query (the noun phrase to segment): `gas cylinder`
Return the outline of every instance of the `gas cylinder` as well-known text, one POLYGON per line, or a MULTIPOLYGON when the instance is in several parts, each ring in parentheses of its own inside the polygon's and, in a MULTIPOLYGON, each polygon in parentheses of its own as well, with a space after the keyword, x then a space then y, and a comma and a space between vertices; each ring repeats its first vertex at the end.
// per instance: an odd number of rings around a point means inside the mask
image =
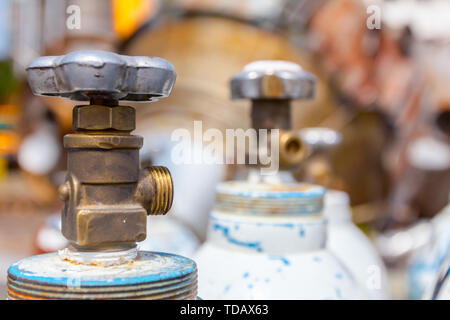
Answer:
POLYGON ((207 299, 352 299, 365 298, 364 294, 345 267, 326 247, 327 227, 322 212, 322 206, 325 189, 319 186, 298 183, 286 184, 253 183, 242 181, 240 182, 225 182, 218 185, 216 205, 210 216, 207 241, 200 249, 195 258, 201 273, 199 277, 200 294, 207 299))
MULTIPOLYGON (((324 215, 328 222, 328 232, 327 247, 342 261, 371 299, 388 299, 389 295, 389 290, 387 280, 387 273, 383 262, 374 246, 366 235, 353 223, 349 197, 347 193, 343 191, 328 189, 325 196, 324 207, 324 215)), ((330 160, 326 153, 333 148, 338 146, 342 140, 341 134, 338 132, 329 128, 317 127, 303 128, 298 132, 303 142, 311 149, 310 153, 314 160, 321 164, 321 170, 315 170, 319 172, 311 174, 314 182, 333 184, 332 180, 337 180, 333 176, 330 160), (318 181, 314 181, 316 176, 318 181)))
MULTIPOLYGON (((247 180, 222 182, 216 187, 216 202, 210 216, 206 242, 200 248, 195 258, 200 272, 199 277, 200 294, 207 299, 365 299, 366 295, 345 267, 326 247, 327 230, 326 221, 322 213, 325 190, 322 186, 286 181, 286 171, 299 163, 305 156, 305 149, 299 137, 290 130, 290 100, 312 98, 314 90, 314 77, 296 64, 285 61, 257 61, 248 65, 231 80, 231 97, 252 99, 252 128, 259 130, 268 130, 271 137, 279 133, 279 141, 270 140, 272 144, 279 143, 279 171, 268 175, 251 173, 247 180)), ((262 168, 262 163, 247 167, 255 169, 262 168)), ((259 150, 268 147, 259 145, 259 150)))
POLYGON ((58 252, 34 256, 14 263, 8 270, 8 299, 197 299, 197 268, 195 262, 188 258, 171 254, 138 250, 137 244, 146 238, 147 215, 167 214, 172 204, 173 194, 172 178, 167 168, 157 166, 140 168, 139 151, 143 142, 143 138, 131 134, 135 127, 135 111, 132 107, 120 105, 118 101, 152 101, 170 95, 177 74, 170 63, 157 57, 138 57, 119 55, 111 52, 86 50, 72 52, 62 56, 37 57, 27 68, 28 82, 35 95, 57 96, 78 101, 88 101, 89 104, 76 106, 73 111, 73 127, 75 133, 64 136, 64 146, 67 150, 68 166, 66 180, 57 190, 64 203, 61 221, 62 232, 68 242, 68 247, 58 252))
POLYGON ((364 233, 352 222, 352 214, 347 193, 335 190, 328 190, 325 196, 324 211, 324 215, 328 222, 328 232, 327 247, 341 260, 359 283, 361 287, 366 290, 369 298, 376 299, 389 299, 389 292, 386 269, 374 246, 364 233))
MULTIPOLYGON (((424 294, 433 286, 440 267, 447 262, 450 249, 450 203, 449 203, 431 220, 430 225, 432 231, 432 235, 429 242, 420 250, 414 254, 410 260, 407 268, 408 290, 408 295, 410 299, 418 299, 425 298, 424 294)), ((450 202, 450 195, 449 193, 449 201, 450 202)))
POLYGON ((450 251, 442 263, 433 285, 430 293, 431 299, 442 300, 450 300, 450 251))

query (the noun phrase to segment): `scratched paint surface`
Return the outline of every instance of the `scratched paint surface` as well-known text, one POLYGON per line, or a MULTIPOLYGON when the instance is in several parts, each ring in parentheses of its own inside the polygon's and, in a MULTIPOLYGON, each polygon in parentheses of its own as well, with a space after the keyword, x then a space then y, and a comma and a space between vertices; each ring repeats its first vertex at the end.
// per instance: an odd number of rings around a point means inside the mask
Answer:
POLYGON ((216 205, 210 216, 207 242, 201 247, 196 256, 199 269, 199 294, 205 299, 343 299, 365 298, 364 294, 342 264, 326 248, 327 223, 322 214, 324 188, 315 185, 289 183, 275 184, 240 182, 226 182, 219 185, 217 189, 216 205))
POLYGON ((215 209, 221 211, 232 212, 236 214, 257 215, 303 215, 320 214, 323 207, 323 197, 326 190, 322 187, 313 185, 293 183, 289 184, 275 184, 261 183, 239 182, 225 182, 218 185, 217 189, 215 209))
POLYGON ((233 181, 231 182, 224 182, 219 184, 216 189, 218 193, 224 193, 259 198, 263 197, 277 198, 281 198, 285 197, 290 198, 307 197, 305 198, 323 197, 325 193, 325 188, 315 185, 296 183, 287 183, 278 185, 266 183, 260 183, 238 182, 233 181))
POLYGON ((103 267, 105 266, 85 265, 75 264, 61 259, 57 254, 50 254, 40 255, 24 259, 12 265, 8 271, 9 276, 13 278, 28 281, 64 286, 73 282, 75 278, 79 286, 111 286, 135 284, 154 282, 176 278, 196 272, 196 265, 192 260, 180 256, 161 253, 145 252, 141 251, 137 259, 131 263, 115 266, 103 267))
POLYGON ((299 252, 311 250, 318 250, 324 248, 326 240, 326 221, 321 215, 301 216, 278 216, 274 217, 262 216, 243 216, 225 212, 213 211, 210 217, 208 236, 208 241, 230 250, 244 250, 250 252, 266 253, 276 255, 289 252, 299 252))
POLYGON ((263 253, 249 254, 243 252, 226 250, 213 244, 207 244, 202 249, 197 257, 199 268, 199 295, 205 299, 289 299, 366 299, 365 294, 353 280, 352 277, 336 258, 324 249, 311 252, 273 255, 263 253), (216 259, 220 256, 221 260, 216 259))

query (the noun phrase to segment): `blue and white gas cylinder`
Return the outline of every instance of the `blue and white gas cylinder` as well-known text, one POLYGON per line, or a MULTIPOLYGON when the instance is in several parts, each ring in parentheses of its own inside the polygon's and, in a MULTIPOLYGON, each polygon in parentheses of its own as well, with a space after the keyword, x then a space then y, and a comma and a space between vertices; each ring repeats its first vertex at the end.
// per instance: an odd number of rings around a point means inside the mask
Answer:
POLYGON ((190 259, 175 255, 141 251, 136 250, 134 258, 125 263, 117 264, 111 264, 107 262, 117 259, 112 255, 105 254, 96 257, 96 263, 85 263, 69 260, 64 253, 54 253, 35 256, 18 261, 11 266, 8 271, 8 299, 12 300, 91 299, 197 299, 197 269, 195 263, 190 259))
POLYGON ((324 215, 328 222, 328 230, 327 247, 332 252, 342 261, 362 287, 366 290, 369 298, 374 299, 389 299, 389 292, 386 269, 374 246, 364 234, 352 221, 352 215, 348 196, 345 192, 334 190, 328 190, 325 196, 324 211, 324 215))
POLYGON ((323 198, 326 190, 319 186, 294 183, 283 183, 277 184, 242 182, 224 182, 217 186, 216 205, 210 216, 207 240, 200 249, 195 257, 199 270, 199 294, 205 299, 365 299, 367 296, 341 262, 326 248, 327 224, 322 214, 323 198))
POLYGON ((450 203, 446 207, 431 220, 432 235, 431 240, 428 244, 413 256, 408 266, 407 272, 408 280, 408 295, 410 299, 419 299, 423 298, 426 291, 432 284, 436 277, 440 266, 444 263, 446 258, 450 251, 450 203))

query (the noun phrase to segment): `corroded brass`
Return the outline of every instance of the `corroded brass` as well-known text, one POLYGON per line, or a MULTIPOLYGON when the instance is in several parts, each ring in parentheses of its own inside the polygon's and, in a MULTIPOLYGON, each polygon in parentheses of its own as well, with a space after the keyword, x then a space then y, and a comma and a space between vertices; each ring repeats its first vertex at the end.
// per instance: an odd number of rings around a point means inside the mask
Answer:
POLYGON ((279 160, 280 166, 285 167, 293 166, 297 165, 305 158, 307 151, 306 147, 300 138, 295 132, 291 131, 280 131, 279 140, 279 160))
POLYGON ((76 106, 73 110, 73 130, 107 130, 109 129, 121 131, 133 131, 135 128, 135 112, 134 108, 127 106, 114 106, 92 105, 87 106, 76 106))
POLYGON ((112 250, 135 245, 136 242, 144 240, 146 236, 146 214, 166 214, 171 207, 173 196, 172 180, 169 171, 162 167, 139 168, 139 150, 143 142, 141 137, 129 134, 134 129, 135 113, 133 107, 119 106, 85 105, 75 107, 74 111, 73 126, 76 132, 65 136, 64 145, 68 152, 68 173, 66 181, 58 190, 60 197, 65 203, 62 218, 62 232, 75 248, 83 250, 106 249, 112 250))
POLYGON ((170 173, 167 168, 159 166, 154 166, 152 167, 148 167, 141 170, 141 176, 136 191, 136 198, 138 202, 143 204, 149 215, 158 215, 167 213, 170 209, 173 201, 173 182, 170 173), (158 190, 157 194, 154 190, 158 190))

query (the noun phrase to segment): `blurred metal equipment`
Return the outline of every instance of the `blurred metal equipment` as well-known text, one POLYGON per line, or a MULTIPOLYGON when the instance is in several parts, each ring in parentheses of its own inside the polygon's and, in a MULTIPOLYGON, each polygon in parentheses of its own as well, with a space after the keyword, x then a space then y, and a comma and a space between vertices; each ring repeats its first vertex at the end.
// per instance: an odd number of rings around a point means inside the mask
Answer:
POLYGON ((279 163, 282 170, 299 164, 304 157, 305 151, 300 138, 291 132, 291 105, 290 101, 293 99, 309 99, 313 97, 315 84, 315 78, 309 73, 305 71, 297 64, 284 61, 257 61, 247 65, 242 72, 234 76, 231 81, 231 99, 251 99, 252 104, 251 113, 252 127, 257 130, 262 129, 266 129, 270 130, 275 129, 282 130, 279 137, 279 163))
MULTIPOLYGON (((144 104, 136 105, 137 119, 136 132, 145 138, 144 145, 141 151, 142 158, 151 160, 166 166, 171 170, 176 185, 175 194, 171 215, 193 230, 200 240, 205 240, 209 213, 214 203, 214 191, 217 183, 234 175, 238 166, 182 164, 174 164, 169 156, 174 142, 170 140, 173 129, 183 128, 189 130, 193 136, 193 120, 202 121, 203 129, 215 128, 224 132, 228 128, 248 128, 250 124, 249 105, 243 101, 230 104, 229 80, 233 75, 233 70, 239 70, 249 62, 257 60, 287 60, 310 66, 306 56, 290 44, 289 40, 268 30, 260 28, 234 16, 220 15, 206 12, 198 13, 188 11, 162 14, 157 21, 152 20, 123 45, 123 53, 131 55, 152 55, 163 56, 170 60, 178 72, 177 84, 169 98, 147 108, 144 104)), ((293 101, 293 105, 302 104, 302 110, 312 109, 312 102, 308 100, 293 101)), ((326 90, 321 90, 314 102, 325 106, 323 94, 326 90)), ((203 150, 191 150, 193 154, 203 150)))
POLYGON ((342 141, 342 137, 340 133, 334 130, 327 128, 313 127, 315 128, 305 128, 300 130, 300 136, 303 142, 304 142, 309 146, 313 148, 316 152, 320 150, 325 149, 325 150, 338 145, 342 141))
POLYGON ((8 298, 13 299, 58 298, 91 299, 119 298, 124 299, 138 298, 145 299, 169 298, 174 299, 194 299, 196 295, 196 267, 194 262, 184 257, 136 250, 136 242, 144 240, 146 236, 146 215, 166 214, 172 205, 173 187, 169 171, 163 167, 151 167, 140 169, 139 149, 142 145, 142 137, 130 135, 135 125, 134 108, 120 105, 118 101, 152 101, 170 95, 177 74, 171 64, 161 58, 123 56, 113 53, 101 51, 76 51, 63 56, 42 57, 34 60, 27 68, 29 84, 36 95, 58 96, 81 101, 90 101, 89 105, 75 107, 73 113, 73 128, 76 133, 65 135, 64 144, 68 151, 68 172, 66 181, 59 189, 59 194, 65 204, 62 216, 62 232, 69 241, 69 247, 56 254, 41 255, 22 260, 11 266, 8 272, 8 298), (71 288, 67 288, 73 282, 77 283, 71 288), (183 282, 183 290, 179 287, 183 282))
POLYGON ((301 167, 295 175, 298 176, 298 180, 318 184, 327 188, 340 189, 340 182, 333 169, 329 156, 330 151, 339 145, 342 140, 342 135, 338 132, 329 128, 317 127, 312 127, 299 130, 299 135, 303 143, 307 145, 310 150, 309 157, 303 162, 301 167))
MULTIPOLYGON (((351 299, 366 298, 366 294, 354 280, 347 270, 325 247, 327 233, 325 220, 322 213, 325 188, 316 185, 287 182, 280 173, 271 173, 279 176, 279 180, 273 179, 269 180, 261 171, 259 180, 250 175, 247 181, 231 181, 220 183, 216 189, 216 202, 210 218, 207 240, 199 250, 195 259, 201 271, 199 276, 200 294, 207 299, 351 299)), ((314 91, 314 77, 295 63, 284 61, 257 61, 246 66, 243 71, 232 78, 231 83, 232 98, 252 98, 252 119, 254 128, 270 130, 272 135, 279 126, 292 135, 290 130, 289 99, 300 98, 311 98, 314 91)), ((303 145, 295 132, 292 136, 296 145, 292 156, 288 152, 288 159, 280 162, 284 170, 300 163, 304 155, 303 145)), ((260 153, 266 147, 260 139, 258 148, 260 153)), ((284 145, 281 139, 280 154, 282 148, 289 150, 289 143, 284 145)), ((254 172, 264 166, 253 167, 254 172)))
MULTIPOLYGON (((446 168, 432 169, 417 168, 410 161, 409 150, 421 136, 430 136, 432 119, 449 109, 448 78, 448 21, 445 17, 449 6, 447 1, 381 1, 336 0, 323 2, 308 18, 308 47, 317 54, 321 67, 336 90, 342 103, 348 111, 359 117, 370 110, 382 115, 382 125, 376 122, 352 123, 340 130, 347 138, 337 154, 337 166, 345 177, 346 189, 351 194, 353 203, 361 206, 355 209, 359 220, 371 221, 379 231, 410 226, 420 219, 433 217, 445 204, 450 180, 450 169, 446 168), (380 21, 382 27, 367 28, 369 4, 374 4, 381 10, 380 21), (347 135, 348 130, 353 128, 353 132, 347 135), (378 207, 383 202, 384 208, 378 207)), ((430 164, 444 161, 436 154, 430 164)), ((300 10, 305 2, 318 2, 307 0, 296 3, 300 10)), ((293 34, 299 27, 291 24, 293 34)))
MULTIPOLYGON (((425 238, 426 242, 423 246, 410 252, 410 257, 407 268, 408 284, 407 289, 409 299, 434 298, 442 294, 448 296, 448 280, 444 281, 445 277, 447 277, 445 267, 448 270, 449 257, 450 253, 450 194, 449 195, 449 202, 445 208, 429 221, 427 225, 429 229, 428 238, 425 238), (440 286, 447 281, 447 288, 440 292, 440 286)), ((410 234, 416 237, 411 240, 416 240, 420 236, 424 239, 422 234, 410 234)))

